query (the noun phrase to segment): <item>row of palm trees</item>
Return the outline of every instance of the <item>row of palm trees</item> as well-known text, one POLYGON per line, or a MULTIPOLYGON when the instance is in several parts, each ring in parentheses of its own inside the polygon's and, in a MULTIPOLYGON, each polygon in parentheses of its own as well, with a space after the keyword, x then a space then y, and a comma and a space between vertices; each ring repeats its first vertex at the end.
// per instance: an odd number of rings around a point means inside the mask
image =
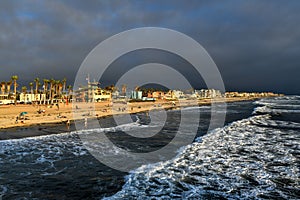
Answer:
MULTIPOLYGON (((14 75, 15 76, 12 76, 10 81, 6 82, 3 82, 2 80, 1 85, 1 90, 2 96, 6 91, 9 95, 10 93, 11 86, 13 83, 14 87, 14 93, 16 94, 17 86, 17 82, 16 81, 18 80, 18 76, 14 75)), ((16 96, 15 94, 15 103, 16 105, 16 96)))
MULTIPOLYGON (((41 85, 40 78, 35 78, 34 81, 29 83, 30 91, 31 94, 43 94, 50 99, 51 103, 52 103, 54 98, 61 98, 63 94, 64 95, 68 94, 68 98, 70 99, 70 95, 72 91, 72 85, 66 86, 67 81, 65 77, 63 80, 47 79, 43 79, 43 87, 42 92, 40 89, 41 85), (65 92, 67 88, 68 92, 65 92)), ((18 77, 17 75, 13 75, 12 77, 11 75, 11 80, 7 82, 1 82, 1 91, 3 95, 6 91, 10 96, 10 90, 12 83, 14 87, 14 97, 15 105, 17 102, 17 89, 18 85, 17 83, 18 77)), ((27 93, 28 90, 26 86, 22 86, 21 90, 22 90, 23 93, 27 93)), ((44 98, 44 104, 46 104, 46 98, 44 98)))

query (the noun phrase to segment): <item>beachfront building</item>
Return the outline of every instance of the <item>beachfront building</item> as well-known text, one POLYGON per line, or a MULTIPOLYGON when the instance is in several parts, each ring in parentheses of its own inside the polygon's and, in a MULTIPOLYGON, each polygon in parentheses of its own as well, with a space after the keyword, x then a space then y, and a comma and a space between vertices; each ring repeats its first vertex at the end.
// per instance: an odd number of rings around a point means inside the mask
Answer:
POLYGON ((239 93, 240 92, 226 92, 225 95, 226 98, 241 97, 239 93))
POLYGON ((116 90, 112 92, 112 99, 118 99, 120 95, 120 92, 117 90, 116 90))
POLYGON ((177 99, 185 99, 186 97, 186 96, 183 91, 177 90, 172 90, 173 96, 177 99))
POLYGON ((14 97, 12 97, 7 94, 0 94, 0 105, 7 104, 13 104, 14 102, 14 97))
POLYGON ((186 94, 185 93, 186 99, 197 99, 198 97, 199 96, 195 93, 190 93, 192 94, 186 94))
POLYGON ((203 89, 199 90, 195 90, 195 94, 196 94, 198 98, 217 98, 222 97, 222 93, 218 90, 212 89, 203 89))
POLYGON ((112 91, 108 90, 102 89, 99 87, 100 83, 95 81, 93 82, 88 81, 88 91, 87 98, 89 102, 97 102, 111 100, 112 98, 112 91))
POLYGON ((131 96, 130 97, 131 99, 135 99, 142 100, 143 96, 142 95, 142 91, 131 91, 131 96))
POLYGON ((74 92, 75 96, 74 97, 76 102, 97 102, 111 100, 112 96, 112 95, 111 91, 106 90, 102 89, 96 85, 92 84, 90 84, 89 87, 82 87, 75 91, 74 92))
POLYGON ((19 103, 28 103, 39 102, 37 103, 41 102, 48 101, 46 98, 46 95, 44 94, 38 94, 24 93, 20 93, 19 99, 19 103))
POLYGON ((169 100, 184 99, 186 98, 186 94, 183 93, 185 92, 178 90, 169 90, 166 94, 165 92, 164 99, 169 100))
POLYGON ((176 100, 176 97, 173 91, 174 90, 169 90, 165 95, 165 99, 168 100, 176 100))
POLYGON ((22 103, 32 103, 35 99, 34 94, 20 93, 20 98, 19 102, 22 103))
POLYGON ((112 95, 111 91, 106 90, 99 88, 95 88, 97 89, 94 89, 92 94, 93 102, 107 101, 112 99, 112 95))
POLYGON ((162 91, 154 91, 152 92, 148 92, 147 94, 147 98, 161 99, 165 99, 166 98, 165 94, 166 96, 166 92, 162 91))
POLYGON ((73 94, 74 92, 73 100, 77 102, 86 102, 87 100, 87 90, 84 88, 79 88, 79 89, 74 91, 73 94))
POLYGON ((225 95, 226 98, 233 98, 237 97, 248 98, 265 97, 279 96, 281 95, 275 94, 272 92, 262 92, 258 93, 252 92, 248 93, 250 92, 226 92, 225 95))

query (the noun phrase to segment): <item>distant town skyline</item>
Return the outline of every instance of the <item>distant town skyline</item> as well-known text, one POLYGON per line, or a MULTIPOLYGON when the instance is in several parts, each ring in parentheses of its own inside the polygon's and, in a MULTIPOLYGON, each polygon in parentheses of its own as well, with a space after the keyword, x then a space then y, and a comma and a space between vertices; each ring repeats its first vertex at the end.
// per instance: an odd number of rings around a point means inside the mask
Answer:
MULTIPOLYGON (((294 94, 300 94, 299 82, 300 68, 299 54, 300 50, 300 15, 299 11, 300 2, 296 0, 290 0, 285 2, 277 0, 271 1, 260 0, 250 1, 239 1, 233 0, 223 1, 86 1, 26 1, 22 2, 14 1, 0 1, 0 81, 9 81, 12 75, 18 75, 20 85, 27 85, 37 77, 59 79, 67 78, 68 84, 73 84, 78 68, 89 52, 102 41, 115 34, 129 29, 148 26, 169 28, 183 33, 191 37, 201 44, 208 52, 220 70, 227 91, 272 91, 277 93, 294 94)), ((163 52, 153 52, 145 51, 133 53, 126 58, 121 58, 114 63, 114 69, 120 69, 133 66, 137 63, 148 62, 153 60, 171 65, 179 65, 185 67, 184 63, 178 58, 163 52)), ((104 85, 114 84, 115 74, 108 71, 102 83, 104 85)), ((195 88, 204 88, 205 84, 200 80, 191 78, 195 88)), ((186 76, 192 75, 192 71, 186 70, 186 76)))

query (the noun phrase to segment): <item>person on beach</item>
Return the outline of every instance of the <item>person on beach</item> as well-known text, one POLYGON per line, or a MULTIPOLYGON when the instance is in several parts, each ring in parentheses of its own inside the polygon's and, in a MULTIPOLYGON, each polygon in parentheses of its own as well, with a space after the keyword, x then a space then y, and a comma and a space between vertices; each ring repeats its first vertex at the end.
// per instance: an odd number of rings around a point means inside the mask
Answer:
POLYGON ((85 118, 84 127, 87 128, 87 118, 85 118))
POLYGON ((70 130, 70 120, 67 120, 66 125, 68 130, 70 130))
POLYGON ((19 118, 19 117, 17 115, 15 122, 17 125, 19 118))
POLYGON ((56 103, 57 109, 58 111, 59 109, 59 103, 56 103))

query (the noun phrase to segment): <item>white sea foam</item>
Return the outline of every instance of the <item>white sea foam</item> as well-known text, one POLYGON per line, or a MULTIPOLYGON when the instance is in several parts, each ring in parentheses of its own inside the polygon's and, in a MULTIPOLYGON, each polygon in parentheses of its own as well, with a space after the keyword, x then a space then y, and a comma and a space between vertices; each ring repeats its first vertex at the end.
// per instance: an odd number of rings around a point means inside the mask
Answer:
POLYGON ((279 198, 286 199, 297 199, 297 190, 299 190, 299 169, 297 164, 298 160, 296 156, 300 153, 299 147, 300 137, 298 133, 293 130, 287 130, 273 129, 272 126, 277 126, 290 128, 300 126, 296 123, 290 123, 282 121, 272 121, 270 115, 261 115, 234 122, 226 127, 217 129, 202 137, 198 138, 196 142, 181 149, 179 153, 174 159, 164 162, 143 166, 134 171, 126 177, 126 183, 121 191, 108 199, 159 199, 163 198, 204 199, 222 198, 233 199, 279 198), (258 126, 262 124, 266 125, 266 127, 258 126))
POLYGON ((286 96, 284 97, 279 97, 273 98, 261 99, 254 102, 254 104, 261 105, 272 106, 276 105, 289 106, 299 106, 300 100, 300 96, 286 96))
POLYGON ((272 114, 291 113, 300 113, 300 97, 298 96, 290 96, 292 97, 286 96, 288 97, 280 97, 272 99, 262 99, 255 102, 253 102, 257 105, 259 105, 259 107, 255 108, 253 113, 256 114, 267 113, 272 114))

